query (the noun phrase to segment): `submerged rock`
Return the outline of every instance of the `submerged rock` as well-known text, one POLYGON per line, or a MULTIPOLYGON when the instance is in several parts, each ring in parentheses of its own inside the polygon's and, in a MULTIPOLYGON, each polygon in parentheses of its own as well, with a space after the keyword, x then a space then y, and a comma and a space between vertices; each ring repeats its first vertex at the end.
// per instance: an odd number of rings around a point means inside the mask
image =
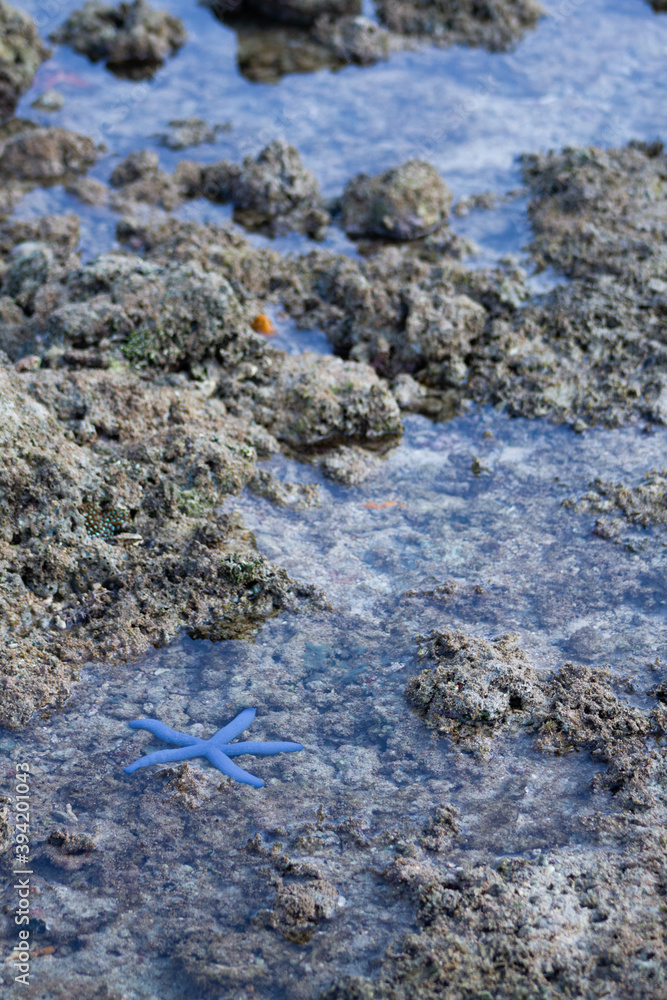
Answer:
POLYGON ((629 528, 667 527, 667 469, 647 471, 644 480, 632 486, 626 483, 617 483, 596 479, 590 484, 590 488, 578 501, 570 500, 563 501, 563 505, 579 511, 590 511, 598 515, 593 529, 594 535, 624 544, 633 549, 642 547, 650 542, 661 546, 665 544, 664 537, 653 535, 646 537, 625 534, 629 528))
POLYGON ((381 0, 377 10, 380 23, 361 15, 360 0, 249 0, 240 16, 236 13, 239 3, 222 0, 206 0, 207 5, 238 34, 238 62, 240 71, 252 81, 273 83, 287 73, 316 71, 326 66, 335 69, 350 63, 368 65, 386 57, 389 52, 413 49, 419 44, 446 46, 457 44, 482 46, 492 51, 506 50, 536 25, 544 10, 536 0, 493 0, 483 5, 466 0, 450 3, 443 0, 381 0), (246 16, 246 9, 260 16, 246 16))
POLYGON ((409 36, 423 36, 432 43, 449 45, 456 44, 482 46, 492 51, 500 51, 508 49, 528 31, 535 27, 544 10, 537 0, 487 0, 483 4, 468 0, 390 0, 379 0, 377 10, 380 21, 394 32, 409 36))
POLYGON ((272 909, 267 916, 269 925, 276 928, 287 940, 297 944, 306 944, 312 937, 318 925, 332 918, 344 902, 337 889, 329 880, 319 878, 306 883, 283 883, 278 887, 272 909))
POLYGON ((283 481, 269 470, 260 468, 248 483, 249 489, 255 494, 269 500, 280 507, 299 510, 315 506, 320 503, 321 493, 319 485, 315 484, 302 484, 283 481))
POLYGON ((421 160, 413 160, 373 177, 363 174, 352 179, 345 188, 342 201, 343 225, 349 236, 379 236, 402 240, 414 239, 425 235, 444 223, 447 219, 452 200, 452 195, 433 166, 421 160))
POLYGON ((0 0, 0 122, 9 117, 13 112, 20 97, 30 86, 38 67, 50 54, 50 49, 41 41, 34 21, 28 14, 13 7, 4 0, 0 0))
POLYGON ((327 44, 323 44, 315 38, 316 28, 285 24, 258 18, 234 18, 229 24, 237 34, 237 51, 236 56, 239 72, 251 82, 269 84, 277 83, 284 75, 295 73, 312 73, 323 69, 338 70, 346 63, 334 54, 327 44))
POLYGON ((60 111, 63 107, 65 103, 65 98, 59 91, 51 89, 42 93, 30 105, 38 110, 50 113, 54 113, 60 111))
POLYGON ((214 143, 221 132, 231 131, 231 123, 210 125, 204 120, 194 117, 184 119, 175 119, 168 122, 168 131, 159 135, 160 144, 173 150, 177 150, 209 143, 214 143))
POLYGON ((657 722, 642 710, 621 701, 613 689, 611 674, 603 670, 568 662, 554 674, 536 670, 517 643, 518 635, 510 634, 489 641, 463 631, 443 627, 417 639, 422 643, 418 655, 434 664, 409 680, 405 690, 406 698, 422 712, 428 725, 473 747, 481 745, 485 738, 503 728, 511 730, 529 726, 537 730, 536 745, 541 749, 560 753, 581 748, 592 750, 596 757, 613 766, 608 777, 632 787, 632 762, 644 754, 643 740, 658 728, 657 722))
POLYGON ((164 11, 154 9, 144 0, 122 2, 116 6, 97 0, 89 0, 81 9, 74 11, 59 29, 50 36, 52 41, 70 46, 76 51, 88 56, 93 61, 104 60, 110 68, 138 65, 154 68, 175 52, 185 41, 187 36, 182 22, 164 11))
POLYGON ((544 702, 537 673, 518 646, 518 635, 511 633, 490 641, 456 630, 442 628, 422 638, 424 642, 419 655, 434 660, 437 665, 410 680, 406 688, 406 698, 425 712, 430 725, 451 730, 453 722, 500 724, 514 712, 532 712, 544 702))
POLYGON ((608 990, 608 967, 612 965, 619 996, 663 995, 662 965, 666 956, 655 911, 661 866, 654 832, 645 838, 646 863, 639 862, 641 837, 624 839, 624 847, 575 845, 493 860, 492 864, 462 858, 459 866, 437 864, 419 857, 397 857, 382 871, 387 883, 414 903, 417 928, 389 949, 374 977, 345 976, 322 994, 321 1000, 422 1000, 435 994, 441 1000, 459 1000, 463 983, 469 996, 510 998, 559 995, 553 984, 556 977, 571 996, 592 997, 608 990), (652 964, 637 961, 637 952, 649 948, 652 964))
POLYGON ((366 449, 353 445, 341 445, 325 454, 320 463, 321 469, 328 478, 345 486, 356 486, 363 482, 374 474, 380 467, 380 460, 366 449))

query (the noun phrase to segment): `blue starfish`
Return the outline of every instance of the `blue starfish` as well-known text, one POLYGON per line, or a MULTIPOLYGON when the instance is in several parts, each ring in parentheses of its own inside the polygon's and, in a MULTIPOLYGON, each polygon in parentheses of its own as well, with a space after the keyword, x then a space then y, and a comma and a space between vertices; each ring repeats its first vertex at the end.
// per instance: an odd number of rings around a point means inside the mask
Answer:
POLYGON ((204 756, 221 772, 239 782, 248 784, 258 788, 264 785, 263 781, 234 764, 229 758, 244 754, 268 755, 283 752, 301 751, 304 747, 294 742, 241 742, 233 744, 228 743, 251 725, 257 710, 248 708, 239 713, 234 720, 221 729, 209 739, 205 740, 177 732, 156 719, 141 719, 128 722, 130 728, 147 730, 163 740, 177 744, 180 749, 162 750, 144 756, 124 769, 125 773, 132 773, 138 769, 152 764, 169 762, 204 756))

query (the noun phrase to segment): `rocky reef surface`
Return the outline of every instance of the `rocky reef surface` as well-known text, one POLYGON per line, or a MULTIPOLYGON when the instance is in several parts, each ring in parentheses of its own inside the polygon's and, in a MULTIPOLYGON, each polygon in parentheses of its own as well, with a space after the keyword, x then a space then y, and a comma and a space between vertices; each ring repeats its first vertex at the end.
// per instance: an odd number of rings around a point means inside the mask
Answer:
MULTIPOLYGON (((665 470, 625 481, 620 474, 586 474, 587 491, 560 482, 559 458, 583 439, 571 434, 550 465, 517 437, 497 442, 490 426, 458 452, 443 420, 491 404, 502 415, 549 419, 590 435, 644 429, 642 456, 667 424, 667 288, 664 264, 667 158, 659 142, 524 156, 534 263, 564 276, 558 287, 539 295, 515 259, 477 270, 464 260, 470 245, 450 229, 452 194, 436 169, 421 158, 354 178, 328 201, 295 148, 281 139, 238 161, 161 163, 150 148, 99 165, 100 150, 84 136, 11 118, 0 133, 2 212, 49 184, 117 216, 116 247, 82 260, 78 217, 32 211, 0 221, 0 751, 8 768, 29 753, 34 780, 34 961, 43 995, 103 1000, 181 1000, 185 996, 351 1000, 527 1000, 532 997, 665 997, 665 668, 654 651, 664 634, 665 470), (153 715, 185 732, 207 736, 248 703, 259 709, 252 737, 302 741, 304 753, 259 762, 266 795, 234 784, 199 761, 125 776, 122 768, 158 743, 126 729, 127 720, 153 715), (286 353, 276 344, 285 323, 326 332, 335 354, 286 353), (423 414, 419 434, 447 459, 433 472, 424 456, 397 450, 408 414, 423 414), (204 224, 171 215, 198 199, 233 205, 235 225, 204 224), (288 256, 266 242, 287 233, 303 238, 288 256), (323 551, 339 603, 336 609, 317 563, 323 551), (549 502, 520 490, 548 478, 549 502), (347 255, 317 244, 337 229, 347 255), (517 470, 500 488, 503 461, 517 470)), ((310 57, 367 64, 402 46, 462 43, 505 50, 541 16, 535 3, 382 3, 375 23, 353 2, 256 0, 249 32, 270 31, 282 61, 297 60, 289 32, 300 31, 310 57)), ((60 39, 111 66, 160 62, 181 45, 178 22, 140 2, 115 8, 94 2, 71 16, 60 39)), ((163 141, 171 151, 216 138, 201 119, 183 117, 163 141)), ((8 109, 46 52, 34 38, 25 76, 11 83, 8 109)), ((2 888, 0 934, 13 945, 12 887, 2 888)), ((11 803, 0 798, 0 845, 11 846, 11 803)), ((273 53, 260 44, 264 70, 274 72, 273 53)))
MULTIPOLYGON (((380 201, 385 235, 406 234, 416 218, 413 192, 433 190, 434 208, 424 227, 440 221, 440 230, 420 240, 381 247, 365 262, 319 250, 296 259, 255 247, 231 229, 167 220, 148 224, 125 217, 117 231, 126 248, 81 264, 77 256, 78 227, 74 216, 4 223, 0 233, 4 427, 3 479, 8 658, 11 668, 4 694, 3 722, 15 725, 52 697, 62 701, 77 665, 95 649, 132 656, 155 641, 228 614, 233 592, 276 608, 290 603, 299 589, 235 539, 235 527, 216 514, 224 497, 256 479, 255 460, 284 450, 315 462, 339 482, 358 482, 401 431, 400 409, 447 415, 474 401, 503 403, 511 413, 570 420, 578 430, 594 421, 615 425, 638 417, 663 423, 667 384, 660 246, 664 219, 662 147, 634 145, 618 151, 583 150, 526 159, 525 172, 533 190, 534 254, 574 275, 572 282, 533 302, 518 270, 472 271, 453 256, 433 256, 440 244, 450 197, 437 174, 426 188, 413 187, 415 165, 372 181, 355 181, 343 199, 343 219, 375 219, 380 201), (252 323, 271 300, 304 325, 323 327, 340 357, 283 354, 252 323), (28 684, 26 651, 39 648, 44 668, 28 684), (115 528, 91 533, 89 523, 108 514, 115 528), (171 599, 157 582, 173 579, 171 599)), ((275 144, 233 176, 257 215, 275 225, 286 213, 306 219, 319 198, 315 182, 287 145, 275 144)), ((0 170, 16 184, 50 182, 95 160, 90 141, 55 128, 11 132, 0 156, 0 170)), ((110 176, 114 189, 145 199, 165 183, 152 154, 132 154, 110 176)), ((204 168, 209 186, 222 167, 204 168)))
POLYGON ((42 42, 34 22, 30 16, 1 0, 0 5, 0 122, 8 118, 14 111, 21 95, 30 87, 36 71, 50 53, 50 49, 42 42))

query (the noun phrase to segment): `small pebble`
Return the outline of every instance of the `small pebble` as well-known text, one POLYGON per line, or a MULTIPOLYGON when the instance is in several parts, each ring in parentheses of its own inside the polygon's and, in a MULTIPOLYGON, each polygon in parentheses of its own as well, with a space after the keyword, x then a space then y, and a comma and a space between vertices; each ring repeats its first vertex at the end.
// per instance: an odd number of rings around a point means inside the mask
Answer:
POLYGON ((65 100, 64 96, 59 92, 55 90, 47 90, 40 95, 33 101, 31 106, 36 109, 48 112, 57 112, 64 106, 65 100))

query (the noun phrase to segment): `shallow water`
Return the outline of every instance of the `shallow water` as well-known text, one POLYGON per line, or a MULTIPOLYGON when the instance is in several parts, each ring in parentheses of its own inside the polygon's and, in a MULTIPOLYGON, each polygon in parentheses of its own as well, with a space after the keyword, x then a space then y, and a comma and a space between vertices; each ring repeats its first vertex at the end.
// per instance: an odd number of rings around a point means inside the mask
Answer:
MULTIPOLYGON (((489 741, 488 754, 474 757, 429 732, 402 698, 406 680, 417 667, 415 634, 447 623, 489 636, 513 629, 539 668, 552 670, 568 659, 610 666, 629 697, 640 699, 651 678, 647 664, 665 651, 667 636, 665 550, 648 530, 635 552, 592 535, 593 518, 562 506, 563 499, 580 496, 594 476, 637 482, 648 468, 664 464, 667 430, 573 431, 484 410, 438 425, 419 417, 406 417, 404 438, 364 485, 350 489, 331 484, 311 467, 278 457, 267 464, 284 480, 320 483, 321 505, 304 511, 280 509, 248 492, 225 503, 241 512, 261 551, 298 577, 325 589, 332 612, 277 617, 249 641, 180 640, 112 673, 103 664, 87 669, 66 710, 35 718, 20 734, 0 733, 0 763, 9 777, 15 760, 29 760, 36 778, 33 805, 39 841, 63 823, 96 836, 97 850, 67 857, 46 849, 36 861, 36 934, 57 951, 35 959, 34 997, 51 997, 65 975, 101 976, 129 1000, 213 997, 310 999, 342 972, 370 973, 389 942, 412 927, 413 909, 376 874, 444 801, 459 808, 461 828, 451 848, 451 864, 587 843, 583 818, 610 803, 588 787, 597 767, 585 753, 552 758, 536 753, 530 734, 489 741), (259 709, 249 739, 300 739, 304 753, 241 762, 267 782, 260 791, 227 782, 203 762, 193 762, 187 781, 155 767, 126 777, 121 768, 161 742, 127 729, 127 720, 149 715, 185 731, 209 735, 247 704, 259 709), (283 941, 266 923, 275 891, 276 865, 244 845, 258 832, 267 848, 280 841, 291 858, 313 864, 341 893, 337 915, 304 946, 283 941), (193 977, 192 968, 219 963, 224 951, 251 970, 249 981, 193 977), (201 940, 204 953, 182 951, 190 935, 201 940)), ((21 114, 81 131, 107 143, 108 154, 91 173, 105 180, 118 156, 156 143, 170 118, 194 115, 233 126, 214 143, 178 154, 159 148, 166 169, 185 156, 207 162, 254 153, 275 136, 288 138, 331 196, 358 170, 372 172, 419 154, 437 165, 458 198, 487 188, 502 194, 520 184, 516 155, 553 146, 651 139, 665 129, 667 16, 657 17, 643 0, 591 0, 550 5, 554 14, 504 56, 460 48, 403 53, 373 67, 287 76, 275 85, 250 83, 236 68, 236 34, 202 7, 174 0, 160 4, 184 19, 191 41, 147 83, 123 81, 61 46, 21 102, 21 114), (36 95, 52 86, 66 95, 64 110, 48 117, 29 108, 36 95)), ((522 196, 451 222, 480 245, 479 264, 521 251, 530 235, 522 196)), ((72 209, 82 215, 84 255, 112 246, 116 217, 105 209, 86 208, 59 188, 32 193, 17 209, 20 216, 72 209)), ((319 331, 302 332, 276 311, 277 345, 289 351, 330 349, 319 331)), ((24 3, 46 35, 79 3, 24 3)), ((229 210, 197 201, 180 210, 183 217, 223 222, 229 210)), ((354 246, 333 230, 328 245, 354 254, 354 246)), ((305 240, 294 237, 276 244, 285 252, 302 250, 305 240)))
POLYGON ((515 855, 548 857, 557 847, 587 847, 586 818, 610 808, 609 794, 591 791, 590 782, 600 767, 584 752, 554 758, 536 751, 531 733, 493 737, 474 755, 429 731, 403 699, 404 683, 418 667, 415 633, 448 623, 488 636, 514 629, 539 669, 555 668, 568 659, 611 665, 622 691, 639 698, 650 684, 649 661, 666 648, 664 547, 632 552, 591 535, 591 518, 561 506, 564 497, 581 494, 593 473, 630 479, 664 454, 667 431, 593 431, 584 435, 485 411, 436 426, 419 417, 408 418, 404 440, 367 484, 349 490, 326 483, 312 467, 281 459, 266 464, 291 481, 320 481, 322 501, 315 509, 288 512, 246 492, 232 503, 254 531, 260 549, 295 575, 326 588, 333 611, 277 616, 247 640, 195 640, 185 637, 127 666, 87 668, 66 709, 36 718, 17 736, 4 732, 0 746, 9 776, 15 760, 31 761, 36 841, 41 842, 64 826, 95 836, 96 850, 71 856, 46 846, 34 860, 36 940, 56 947, 56 957, 34 962, 39 997, 50 997, 63 975, 99 975, 129 998, 255 997, 309 1000, 341 973, 370 974, 389 943, 413 925, 412 907, 377 874, 425 828, 438 804, 453 803, 461 825, 444 855, 449 865, 515 855), (146 733, 128 731, 127 720, 157 717, 180 731, 208 737, 246 705, 258 710, 248 738, 302 741, 303 753, 239 761, 267 783, 260 791, 233 783, 199 760, 183 773, 156 765, 126 777, 121 768, 165 744, 146 733), (304 944, 287 943, 270 927, 279 871, 285 857, 325 877, 341 895, 336 915, 304 944), (251 970, 248 985, 208 969, 219 950, 251 970), (204 977, 204 987, 193 987, 192 968, 204 977), (481 474, 471 470, 474 456, 483 464, 481 474))
MULTIPOLYGON (((185 156, 205 162, 254 154, 274 138, 283 137, 298 148, 306 165, 315 172, 325 195, 337 195, 355 172, 374 172, 418 155, 438 167, 457 198, 487 189, 503 193, 521 184, 516 159, 521 153, 578 144, 620 145, 633 138, 650 140, 664 132, 667 97, 663 55, 667 49, 667 16, 656 16, 645 0, 561 0, 547 5, 552 13, 508 55, 458 47, 401 53, 373 66, 286 76, 276 85, 252 83, 239 74, 236 62, 236 34, 205 8, 185 0, 169 0, 160 6, 181 17, 189 33, 189 42, 148 81, 134 82, 116 78, 104 68, 60 45, 38 73, 33 87, 21 102, 18 113, 83 132, 106 144, 109 153, 91 173, 106 180, 116 159, 137 148, 157 147, 157 137, 174 117, 200 116, 212 124, 229 121, 233 127, 214 143, 177 153, 159 146, 163 166, 169 169, 185 156), (61 112, 47 115, 29 107, 37 95, 50 87, 60 90, 67 99, 61 112)), ((512 202, 495 212, 475 213, 474 235, 489 256, 520 251, 529 235, 523 202, 512 202)), ((55 29, 78 4, 78 0, 29 1, 20 5, 34 15, 43 35, 55 29)), ((227 210, 202 202, 197 217, 217 222, 227 210)), ((453 221, 453 229, 470 230, 470 219, 453 221)))

